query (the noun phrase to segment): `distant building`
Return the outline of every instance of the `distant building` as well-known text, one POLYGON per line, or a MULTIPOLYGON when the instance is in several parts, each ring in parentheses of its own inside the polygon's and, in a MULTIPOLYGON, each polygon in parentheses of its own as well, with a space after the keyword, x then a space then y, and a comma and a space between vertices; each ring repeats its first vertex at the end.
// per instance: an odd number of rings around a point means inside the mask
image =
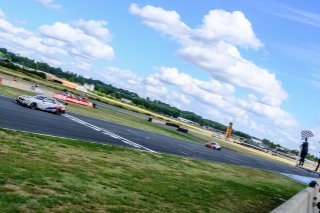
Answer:
POLYGON ((95 85, 91 84, 89 84, 85 83, 84 86, 87 90, 91 91, 95 91, 94 90, 95 85))
POLYGON ((286 148, 282 147, 277 147, 276 146, 275 151, 281 152, 287 154, 291 153, 290 152, 290 150, 286 148))
POLYGON ((0 61, 5 62, 9 62, 10 60, 4 57, 1 57, 0 55, 0 61))
POLYGON ((132 104, 132 101, 124 98, 121 98, 121 101, 129 104, 132 104))
POLYGON ((29 71, 38 71, 34 69, 29 67, 24 66, 24 70, 25 69, 29 71))
POLYGON ((215 129, 209 126, 202 126, 202 128, 213 131, 215 131, 215 129))
POLYGON ((183 122, 192 124, 196 125, 200 125, 200 124, 187 119, 181 117, 177 117, 178 120, 183 122))
POLYGON ((261 140, 254 138, 252 138, 252 141, 258 144, 263 144, 261 140))
POLYGON ((17 63, 13 63, 13 64, 22 69, 26 68, 25 67, 25 66, 22 65, 17 63))
POLYGON ((61 84, 72 89, 74 89, 84 92, 88 92, 88 90, 83 86, 76 83, 65 80, 57 77, 51 74, 47 73, 45 73, 46 75, 46 79, 50 81, 56 82, 61 84))
POLYGON ((89 92, 88 91, 84 86, 78 85, 75 89, 79 91, 85 92, 89 92))
POLYGON ((245 143, 258 147, 264 149, 269 149, 269 147, 267 145, 263 144, 261 140, 253 138, 251 138, 246 140, 245 139, 245 143))

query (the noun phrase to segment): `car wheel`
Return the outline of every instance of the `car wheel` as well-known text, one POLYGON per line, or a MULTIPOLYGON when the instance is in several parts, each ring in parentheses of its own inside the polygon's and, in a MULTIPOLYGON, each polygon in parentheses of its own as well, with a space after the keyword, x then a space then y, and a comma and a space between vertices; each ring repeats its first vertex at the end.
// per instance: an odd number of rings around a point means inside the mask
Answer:
POLYGON ((30 108, 34 110, 37 109, 37 104, 35 103, 31 103, 30 106, 30 108))
POLYGON ((61 115, 61 110, 56 110, 55 113, 57 115, 61 115))

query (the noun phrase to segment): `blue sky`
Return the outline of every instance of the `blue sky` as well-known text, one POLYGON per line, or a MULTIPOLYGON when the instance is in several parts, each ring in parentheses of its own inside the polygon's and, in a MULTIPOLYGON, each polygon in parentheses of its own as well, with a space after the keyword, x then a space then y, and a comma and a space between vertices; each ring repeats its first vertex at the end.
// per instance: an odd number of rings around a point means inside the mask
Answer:
MULTIPOLYGON (((150 1, 58 0, 9 0, 0 2, 0 38, 1 46, 15 52, 85 76, 94 78, 137 93, 142 96, 161 100, 184 110, 192 111, 206 118, 226 124, 231 121, 235 124, 235 128, 260 138, 266 138, 289 148, 298 149, 300 142, 300 130, 311 129, 320 134, 320 114, 317 106, 320 88, 319 78, 320 16, 320 3, 295 1, 198 1, 192 0, 187 3, 178 0, 166 1, 150 1)), ((311 140, 312 153, 318 155, 319 149, 319 136, 311 140)))

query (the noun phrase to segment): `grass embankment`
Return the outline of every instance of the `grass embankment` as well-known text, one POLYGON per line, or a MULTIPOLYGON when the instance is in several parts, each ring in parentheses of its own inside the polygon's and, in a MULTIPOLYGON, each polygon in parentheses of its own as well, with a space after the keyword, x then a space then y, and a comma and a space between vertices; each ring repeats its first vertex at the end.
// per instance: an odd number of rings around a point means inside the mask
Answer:
POLYGON ((268 212, 301 190, 304 186, 287 178, 264 171, 198 160, 194 160, 165 155, 158 155, 115 146, 96 144, 12 131, 0 129, 0 212, 238 212, 268 212))
MULTIPOLYGON (((116 123, 141 129, 155 133, 169 136, 193 142, 196 142, 196 140, 183 134, 181 134, 173 130, 170 130, 164 127, 151 123, 146 120, 127 114, 120 113, 112 110, 104 109, 100 109, 90 108, 82 106, 76 104, 68 103, 67 107, 67 111, 100 119, 116 123)), ((11 97, 16 97, 23 94, 31 95, 35 95, 34 93, 14 88, 0 85, 0 95, 3 95, 11 97)))
POLYGON ((0 95, 15 98, 20 95, 35 95, 35 93, 27 91, 14 88, 1 85, 0 86, 0 95))

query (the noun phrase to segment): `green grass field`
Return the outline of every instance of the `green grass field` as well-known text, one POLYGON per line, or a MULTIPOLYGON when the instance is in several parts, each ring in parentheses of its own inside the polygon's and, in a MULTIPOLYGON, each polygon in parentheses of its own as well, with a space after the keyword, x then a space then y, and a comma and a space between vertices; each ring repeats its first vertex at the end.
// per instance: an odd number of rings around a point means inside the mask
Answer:
POLYGON ((28 95, 35 95, 35 93, 31 92, 18 89, 14 88, 1 85, 0 86, 0 95, 5 96, 6 96, 14 98, 18 96, 23 94, 28 95))
POLYGON ((153 154, 115 146, 94 144, 80 141, 49 137, 0 129, 0 212, 142 212, 247 212, 268 212, 301 190, 304 186, 287 178, 267 172, 249 168, 176 157, 168 155, 153 154))

